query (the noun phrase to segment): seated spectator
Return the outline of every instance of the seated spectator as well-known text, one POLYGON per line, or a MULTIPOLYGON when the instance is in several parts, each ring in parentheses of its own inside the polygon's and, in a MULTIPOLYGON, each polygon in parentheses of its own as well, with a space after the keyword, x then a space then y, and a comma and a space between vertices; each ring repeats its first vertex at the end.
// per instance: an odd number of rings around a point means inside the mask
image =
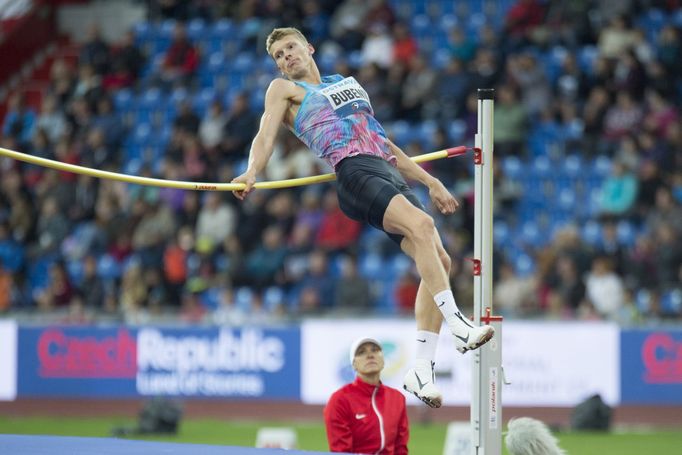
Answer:
POLYGON ((609 141, 614 142, 619 140, 626 135, 635 132, 639 130, 643 119, 643 113, 641 108, 628 92, 619 92, 616 96, 616 104, 609 108, 606 113, 604 120, 604 137, 609 141))
POLYGON ((436 71, 429 66, 424 56, 420 55, 416 55, 411 61, 404 83, 401 95, 401 111, 406 120, 413 121, 419 121, 426 118, 430 118, 428 110, 433 101, 437 78, 436 71))
POLYGON ((135 44, 135 35, 133 31, 129 30, 124 34, 120 43, 113 48, 112 53, 112 67, 110 72, 105 76, 104 83, 107 88, 116 89, 132 85, 138 78, 142 69, 146 59, 144 55, 135 44))
POLYGON ((199 65, 199 54, 197 50, 187 37, 185 27, 181 23, 177 23, 175 27, 171 44, 162 63, 158 80, 164 89, 167 90, 176 86, 190 86, 193 81, 194 75, 199 65))
POLYGON ((634 206, 638 190, 638 182, 635 175, 620 162, 615 161, 612 166, 611 174, 605 179, 600 189, 599 203, 600 215, 608 217, 620 217, 628 214, 634 206))
POLYGON ((317 249, 308 254, 307 267, 307 271, 297 286, 301 291, 301 293, 312 292, 317 296, 318 303, 316 309, 329 309, 334 307, 335 303, 335 291, 338 285, 331 277, 329 271, 329 256, 322 250, 317 249))
POLYGON ((208 238, 216 245, 220 244, 235 231, 236 226, 238 219, 234 208, 223 201, 222 194, 217 192, 206 192, 204 199, 204 203, 199 212, 196 228, 196 234, 197 238, 208 238))
POLYGON ((236 306, 234 295, 234 289, 227 287, 222 289, 221 288, 218 306, 212 314, 211 317, 212 323, 219 326, 238 327, 242 325, 246 322, 247 317, 243 310, 236 306))
POLYGON ((400 276, 395 288, 393 297, 396 303, 396 308, 399 314, 404 315, 413 315, 418 291, 420 284, 419 276, 411 268, 400 276))
POLYGON ((282 230, 276 226, 268 226, 263 233, 262 238, 262 243, 254 249, 251 253, 247 255, 245 262, 245 279, 255 287, 259 289, 275 284, 283 280, 282 272, 287 250, 282 230))
MULTIPOLYGON (((413 58, 418 52, 418 47, 417 42, 411 34, 408 25, 402 22, 398 22, 393 27, 393 61, 407 66, 413 58)), ((371 97, 373 104, 375 100, 371 97)))
POLYGON ((449 35, 448 44, 448 48, 453 58, 460 61, 464 64, 466 64, 473 59, 476 53, 476 43, 468 35, 464 33, 463 29, 459 27, 453 27, 449 35))
POLYGON ((48 91, 48 93, 56 98, 57 102, 58 108, 63 111, 73 95, 76 83, 76 78, 74 74, 73 69, 69 63, 64 59, 56 59, 52 65, 50 72, 50 81, 48 91))
POLYGON ((36 115, 34 111, 26 105, 25 97, 20 93, 15 93, 9 98, 8 109, 4 119, 4 123, 2 127, 2 134, 8 136, 12 137, 22 146, 28 144, 33 136, 36 123, 36 115))
POLYGON ((84 306, 92 310, 98 310, 102 308, 104 304, 105 294, 104 284, 97 274, 97 260, 95 256, 91 255, 87 255, 83 260, 83 276, 82 281, 78 287, 81 298, 82 297, 84 306))
POLYGON ((600 55, 609 59, 615 59, 632 47, 636 41, 636 36, 635 32, 630 26, 628 19, 621 15, 613 18, 610 23, 599 32, 598 45, 600 55))
POLYGON ((226 161, 233 162, 243 159, 246 155, 247 149, 253 138, 258 123, 258 118, 252 111, 249 105, 249 97, 247 93, 243 92, 235 97, 227 113, 224 129, 224 137, 221 147, 224 152, 226 161))
POLYGON ((218 146, 223 141, 224 129, 227 119, 222 103, 215 99, 211 104, 206 114, 199 125, 199 137, 204 148, 212 149, 218 146))
POLYGON ((316 238, 316 246, 323 248, 329 251, 347 251, 354 247, 362 230, 361 224, 345 216, 339 207, 337 198, 334 189, 330 189, 323 195, 323 208, 324 212, 316 238))
POLYGON ((61 261, 57 261, 52 263, 49 269, 49 281, 47 287, 37 294, 36 301, 39 309, 43 311, 47 311, 68 306, 76 290, 72 284, 66 269, 66 265, 61 261))
POLYGON ((507 62, 507 68, 512 79, 519 88, 520 94, 520 98, 528 115, 533 117, 550 107, 550 97, 551 93, 550 86, 544 71, 535 56, 528 52, 513 56, 509 56, 507 62))
POLYGON ((539 0, 517 0, 507 11, 504 20, 504 33, 509 36, 509 41, 507 44, 511 50, 515 50, 533 41, 533 34, 536 28, 543 23, 546 11, 545 4, 539 0))
POLYGON ((50 142, 54 143, 59 140, 66 131, 67 126, 65 117, 63 112, 58 109, 57 100, 53 95, 48 95, 43 100, 40 113, 37 120, 36 125, 39 130, 45 131, 50 142))
POLYGON ((363 42, 361 52, 363 65, 374 64, 385 70, 393 63, 393 43, 392 38, 383 24, 374 24, 371 27, 367 36, 363 42))
POLYGON ((499 101, 495 107, 494 117, 496 146, 494 151, 500 156, 517 155, 521 155, 525 147, 526 133, 528 126, 528 115, 524 105, 518 102, 517 93, 513 86, 508 85, 504 85, 499 88, 498 95, 499 101))
POLYGON ((178 113, 172 125, 180 132, 189 133, 194 135, 198 134, 199 124, 200 126, 200 117, 195 113, 189 100, 183 100, 178 107, 178 113))
POLYGON ((110 54, 109 47, 101 36, 101 32, 97 24, 90 24, 87 31, 85 42, 82 44, 79 56, 79 64, 91 66, 96 74, 103 77, 109 69, 110 59, 110 54))
POLYGON ((620 312, 625 300, 625 292, 622 280, 613 270, 613 265, 609 259, 603 256, 598 256, 593 260, 592 267, 586 278, 585 284, 587 297, 601 317, 608 319, 615 319, 620 312))

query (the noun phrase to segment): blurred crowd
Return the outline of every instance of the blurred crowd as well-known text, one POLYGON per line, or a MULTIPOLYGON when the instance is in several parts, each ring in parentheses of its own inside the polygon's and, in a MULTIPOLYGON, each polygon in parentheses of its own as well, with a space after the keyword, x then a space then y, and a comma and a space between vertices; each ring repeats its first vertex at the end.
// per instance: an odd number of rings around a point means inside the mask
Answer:
MULTIPOLYGON (((237 2, 158 0, 149 2, 149 24, 172 24, 169 42, 160 51, 133 29, 117 42, 106 42, 94 25, 75 63, 59 58, 51 67, 49 88, 38 111, 27 105, 20 92, 12 94, 2 126, 2 147, 68 163, 111 171, 175 180, 227 183, 244 168, 251 140, 257 129, 264 88, 275 74, 268 66, 229 96, 214 96, 198 105, 190 95, 201 92, 214 55, 226 55, 226 66, 237 65, 239 58, 266 61, 264 38, 274 26, 297 26, 310 38, 322 69, 355 76, 369 93, 375 113, 394 139, 410 156, 472 141, 476 128, 476 88, 495 88, 496 223, 509 231, 495 230, 495 312, 514 318, 605 319, 631 324, 682 318, 682 126, 679 109, 682 99, 682 9, 677 1, 526 0, 459 2, 423 2, 371 0, 242 0, 237 2), (129 159, 141 121, 116 103, 122 93, 157 93, 156 103, 172 100, 172 108, 149 120, 168 136, 161 149, 129 159), (568 162, 580 164, 564 190, 568 197, 592 184, 589 211, 579 197, 567 218, 548 200, 561 187, 553 173, 568 162), (216 51, 189 24, 237 24, 241 40, 216 51)), ((0 311, 66 323, 84 323, 107 319, 136 324, 162 320, 221 324, 274 323, 311 315, 410 314, 419 282, 415 268, 385 236, 346 218, 338 208, 333 183, 277 191, 257 190, 241 204, 230 194, 138 186, 56 171, 0 158, 0 311)), ((426 168, 443 180, 463 204, 458 214, 445 218, 434 213, 445 245, 453 259, 451 281, 461 308, 472 302, 473 166, 465 158, 429 163, 426 168)), ((291 134, 283 130, 263 180, 277 180, 331 171, 291 134)))

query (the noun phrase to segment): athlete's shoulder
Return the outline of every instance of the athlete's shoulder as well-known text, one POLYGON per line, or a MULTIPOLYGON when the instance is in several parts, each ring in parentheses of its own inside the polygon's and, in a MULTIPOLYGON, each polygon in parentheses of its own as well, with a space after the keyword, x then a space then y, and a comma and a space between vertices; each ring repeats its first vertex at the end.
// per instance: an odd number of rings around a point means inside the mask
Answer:
POLYGON ((290 96, 290 95, 296 86, 293 82, 286 79, 280 78, 276 78, 271 81, 267 90, 268 94, 277 96, 281 96, 285 98, 290 96))

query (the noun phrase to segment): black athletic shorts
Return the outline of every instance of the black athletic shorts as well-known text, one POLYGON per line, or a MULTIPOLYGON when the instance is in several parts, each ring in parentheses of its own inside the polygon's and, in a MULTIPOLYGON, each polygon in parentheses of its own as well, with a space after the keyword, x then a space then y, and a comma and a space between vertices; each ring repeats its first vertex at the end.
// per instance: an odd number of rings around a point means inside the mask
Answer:
MULTIPOLYGON (((383 225, 384 214, 391 200, 395 195, 402 194, 416 207, 425 211, 423 206, 407 184, 398 170, 385 160, 379 157, 371 155, 358 155, 345 158, 336 165, 337 187, 337 195, 340 207, 344 214, 354 220, 368 223, 372 226, 385 232, 383 225)), ((404 236, 387 232, 388 236, 399 245, 404 236)))

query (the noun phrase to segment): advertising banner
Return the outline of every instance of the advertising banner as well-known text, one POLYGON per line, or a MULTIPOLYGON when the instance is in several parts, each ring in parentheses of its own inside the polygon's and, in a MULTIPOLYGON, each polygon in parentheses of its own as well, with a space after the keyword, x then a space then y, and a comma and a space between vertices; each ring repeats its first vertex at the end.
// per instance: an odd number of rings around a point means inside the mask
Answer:
POLYGON ((270 398, 298 399, 300 394, 300 335, 297 328, 265 329, 250 327, 235 329, 206 328, 196 329, 177 329, 146 327, 134 329, 124 327, 94 328, 53 327, 49 328, 22 328, 19 333, 19 396, 95 397, 127 397, 150 396, 270 398))
POLYGON ((682 404, 682 329, 671 330, 622 330, 621 335, 622 357, 621 379, 622 383, 622 404, 661 404, 678 405, 682 404))
POLYGON ((0 400, 10 401, 15 399, 17 394, 16 386, 17 382, 17 326, 15 322, 11 320, 2 320, 0 323, 0 400))
MULTIPOLYGON (((557 406, 572 407, 592 394, 599 393, 608 404, 617 404, 620 396, 619 329, 614 323, 583 323, 525 322, 513 321, 504 323, 504 338, 502 343, 503 369, 498 373, 501 378, 512 383, 502 387, 502 404, 517 406, 557 406)), ((415 321, 392 320, 335 321, 311 320, 302 324, 302 400, 307 403, 324 404, 334 390, 353 379, 354 375, 349 360, 349 348, 353 340, 361 336, 374 336, 384 344, 385 366, 382 380, 388 385, 402 390, 402 378, 412 364, 415 354, 415 321)), ((437 383, 444 395, 444 405, 469 406, 471 398, 471 383, 472 353, 460 354, 456 351, 451 333, 445 329, 441 332, 436 360, 437 383)), ((415 397, 408 397, 408 402, 417 403, 415 397)))

